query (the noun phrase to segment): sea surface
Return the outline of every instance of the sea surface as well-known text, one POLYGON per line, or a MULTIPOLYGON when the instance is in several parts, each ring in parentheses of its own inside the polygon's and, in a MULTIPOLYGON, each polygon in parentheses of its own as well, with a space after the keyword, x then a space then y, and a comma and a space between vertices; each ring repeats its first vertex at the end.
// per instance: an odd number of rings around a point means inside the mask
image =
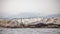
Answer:
POLYGON ((0 34, 60 34, 60 28, 0 28, 0 34))

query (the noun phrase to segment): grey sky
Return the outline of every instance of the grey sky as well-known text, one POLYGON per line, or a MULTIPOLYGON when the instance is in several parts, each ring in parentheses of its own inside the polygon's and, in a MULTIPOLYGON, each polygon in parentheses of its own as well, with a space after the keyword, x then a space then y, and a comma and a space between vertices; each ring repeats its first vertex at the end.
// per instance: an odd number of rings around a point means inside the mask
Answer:
POLYGON ((58 0, 2 0, 1 2, 1 6, 2 8, 0 12, 0 16, 6 17, 9 16, 13 16, 18 15, 22 13, 28 13, 26 14, 30 13, 34 13, 36 15, 43 15, 44 16, 54 14, 59 14, 60 13, 59 6, 60 8, 59 3, 60 1, 58 0))

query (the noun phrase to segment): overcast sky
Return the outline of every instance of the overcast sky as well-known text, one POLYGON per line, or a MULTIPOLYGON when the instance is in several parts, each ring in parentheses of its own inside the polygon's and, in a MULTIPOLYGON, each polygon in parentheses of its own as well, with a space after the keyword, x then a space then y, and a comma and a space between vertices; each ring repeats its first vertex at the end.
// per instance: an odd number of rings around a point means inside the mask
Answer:
POLYGON ((23 13, 27 13, 29 16, 30 13, 32 13, 36 15, 41 15, 45 16, 53 14, 59 14, 60 13, 59 6, 60 8, 59 3, 60 1, 58 0, 1 0, 1 7, 0 16, 5 17, 10 16, 8 17, 13 16, 14 17, 15 16, 23 13), (28 13, 29 13, 29 14, 28 14, 28 13))

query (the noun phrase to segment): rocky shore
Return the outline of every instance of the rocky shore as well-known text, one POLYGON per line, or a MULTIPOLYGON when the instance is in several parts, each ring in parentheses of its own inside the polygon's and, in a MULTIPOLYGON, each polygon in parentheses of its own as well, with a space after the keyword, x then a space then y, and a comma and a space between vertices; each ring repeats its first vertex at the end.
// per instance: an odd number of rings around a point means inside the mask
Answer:
POLYGON ((12 19, 0 19, 0 27, 9 28, 60 28, 60 18, 16 18, 12 19))

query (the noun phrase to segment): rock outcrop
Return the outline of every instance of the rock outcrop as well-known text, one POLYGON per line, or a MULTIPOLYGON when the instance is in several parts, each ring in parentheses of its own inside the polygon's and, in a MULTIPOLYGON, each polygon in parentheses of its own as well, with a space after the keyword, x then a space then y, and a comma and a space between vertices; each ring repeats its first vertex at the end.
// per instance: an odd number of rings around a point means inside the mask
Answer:
POLYGON ((30 19, 26 18, 27 19, 23 18, 25 19, 21 18, 22 19, 18 18, 19 19, 15 18, 17 19, 9 19, 11 20, 5 19, 0 19, 0 27, 58 27, 59 26, 60 28, 60 18, 28 18, 30 19))

